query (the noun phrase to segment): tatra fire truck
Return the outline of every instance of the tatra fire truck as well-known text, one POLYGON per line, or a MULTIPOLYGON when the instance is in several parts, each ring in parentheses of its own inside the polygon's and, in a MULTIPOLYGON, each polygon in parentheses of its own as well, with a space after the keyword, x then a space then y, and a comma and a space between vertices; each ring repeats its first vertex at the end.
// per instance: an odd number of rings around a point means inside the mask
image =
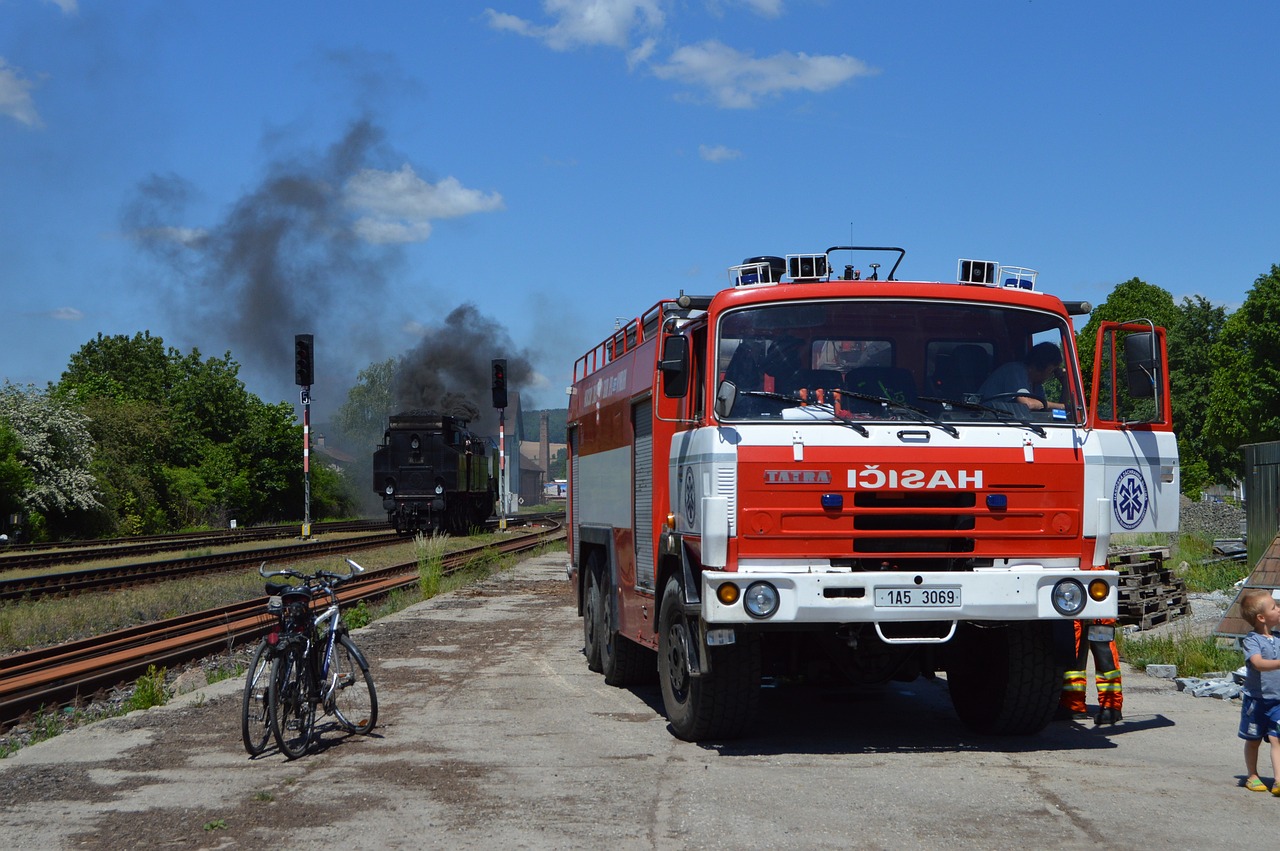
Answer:
POLYGON ((965 725, 985 734, 1038 733, 1054 716, 1077 621, 1113 620, 1118 614, 1118 573, 1108 568, 1108 546, 1114 534, 1176 531, 1180 470, 1170 408, 1165 331, 1144 320, 1100 324, 1088 385, 1080 372, 1072 317, 1091 312, 1087 302, 1066 302, 1037 288, 1035 270, 961 259, 956 283, 898 281, 903 248, 835 246, 821 253, 754 257, 729 269, 729 285, 712 295, 668 297, 620 327, 575 362, 569 414, 570 579, 576 584, 588 666, 619 687, 657 678, 672 732, 691 741, 747 734, 764 685, 883 684, 943 674, 956 712, 965 725), (897 258, 883 280, 876 262, 865 277, 852 262, 835 271, 845 252, 851 261, 897 258))

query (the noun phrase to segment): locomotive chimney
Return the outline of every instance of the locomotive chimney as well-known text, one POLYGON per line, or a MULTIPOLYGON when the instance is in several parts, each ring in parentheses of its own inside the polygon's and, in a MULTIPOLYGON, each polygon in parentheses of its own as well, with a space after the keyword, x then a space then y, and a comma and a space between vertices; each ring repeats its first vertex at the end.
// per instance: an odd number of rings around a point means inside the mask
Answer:
POLYGON ((540 413, 539 446, 539 460, 544 470, 549 472, 549 414, 546 410, 540 413))

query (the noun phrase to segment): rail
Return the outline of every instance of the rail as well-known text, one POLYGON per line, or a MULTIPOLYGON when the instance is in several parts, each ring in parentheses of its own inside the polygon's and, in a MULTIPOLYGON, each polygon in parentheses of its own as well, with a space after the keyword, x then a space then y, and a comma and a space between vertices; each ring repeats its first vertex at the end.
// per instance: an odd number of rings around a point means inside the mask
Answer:
MULTIPOLYGON (((152 666, 168 668, 225 651, 260 638, 270 624, 263 616, 265 597, 258 598, 73 642, 12 655, 0 659, 0 729, 7 728, 39 708, 70 705, 101 690, 132 682, 152 666)), ((417 560, 368 572, 342 587, 343 605, 387 595, 394 590, 413 587, 419 582, 417 560)), ((559 523, 530 534, 513 536, 493 544, 473 547, 444 556, 443 570, 447 575, 461 570, 484 550, 510 554, 531 550, 564 537, 564 529, 559 523)))

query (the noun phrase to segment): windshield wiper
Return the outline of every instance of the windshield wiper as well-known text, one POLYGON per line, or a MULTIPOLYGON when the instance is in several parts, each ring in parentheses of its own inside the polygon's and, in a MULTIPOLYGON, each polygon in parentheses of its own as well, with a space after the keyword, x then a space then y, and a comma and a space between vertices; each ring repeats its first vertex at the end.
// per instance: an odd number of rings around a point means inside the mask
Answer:
POLYGON ((934 425, 955 438, 960 438, 959 432, 954 426, 942 421, 927 411, 917 406, 904 402, 897 401, 888 397, 854 391, 836 389, 832 392, 864 401, 880 404, 888 408, 903 410, 913 413, 923 422, 934 425))
POLYGON ((1019 424, 1031 430, 1041 437, 1046 437, 1047 433, 1041 426, 1026 419, 1014 415, 1007 411, 977 402, 936 397, 922 396, 918 397, 923 401, 935 402, 956 407, 990 413, 994 415, 1003 422, 1010 422, 1019 424))

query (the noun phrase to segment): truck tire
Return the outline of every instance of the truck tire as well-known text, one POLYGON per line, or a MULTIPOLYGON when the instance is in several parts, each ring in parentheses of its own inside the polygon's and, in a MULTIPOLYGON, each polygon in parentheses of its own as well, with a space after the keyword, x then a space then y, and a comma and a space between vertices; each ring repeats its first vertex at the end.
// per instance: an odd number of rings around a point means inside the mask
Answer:
POLYGON ((601 668, 606 684, 621 687, 651 682, 656 679, 656 659, 652 650, 625 637, 619 632, 618 597, 610 572, 606 570, 599 585, 603 592, 599 613, 600 625, 598 629, 601 668))
POLYGON ((966 624, 961 627, 947 667, 948 686, 956 713, 963 723, 978 733, 997 735, 1026 735, 1038 733, 1052 720, 1061 692, 1063 668, 1055 659, 1051 622, 1029 622, 986 628, 966 624))
POLYGON ((589 670, 598 673, 602 672, 601 659, 601 647, 602 637, 600 633, 603 620, 599 612, 604 604, 604 594, 601 586, 603 571, 603 558, 594 549, 587 557, 584 567, 583 620, 584 642, 584 652, 589 670))
POLYGON ((711 672, 699 677, 690 676, 688 662, 693 642, 698 640, 697 626, 686 617, 683 606, 683 593, 679 580, 672 576, 664 587, 659 618, 659 635, 658 672, 665 710, 673 732, 677 737, 689 741, 734 738, 743 734, 754 720, 759 701, 761 670, 761 647, 758 635, 739 630, 735 644, 701 649, 710 654, 711 672))

